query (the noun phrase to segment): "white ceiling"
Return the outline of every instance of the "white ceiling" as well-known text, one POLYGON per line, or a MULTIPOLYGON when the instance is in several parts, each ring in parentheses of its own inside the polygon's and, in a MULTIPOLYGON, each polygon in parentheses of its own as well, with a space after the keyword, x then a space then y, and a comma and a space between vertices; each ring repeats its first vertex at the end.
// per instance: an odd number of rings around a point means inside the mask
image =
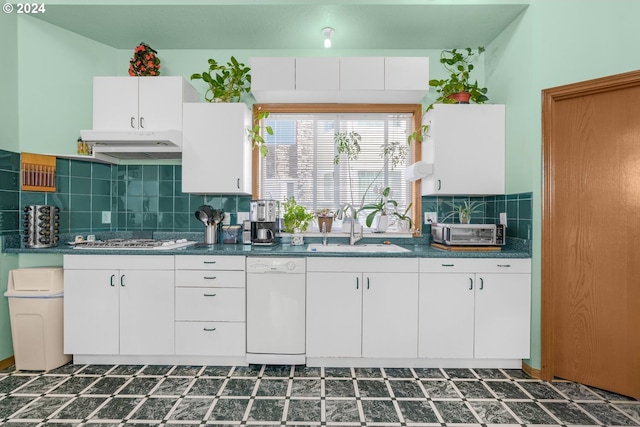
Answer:
POLYGON ((334 49, 433 49, 486 46, 526 8, 530 0, 332 0, 324 1, 302 0, 194 0, 175 5, 179 0, 100 1, 96 0, 53 0, 46 3, 46 13, 33 16, 115 48, 128 49, 143 41, 158 49, 323 49, 321 29, 327 25, 335 28, 333 43, 334 49))

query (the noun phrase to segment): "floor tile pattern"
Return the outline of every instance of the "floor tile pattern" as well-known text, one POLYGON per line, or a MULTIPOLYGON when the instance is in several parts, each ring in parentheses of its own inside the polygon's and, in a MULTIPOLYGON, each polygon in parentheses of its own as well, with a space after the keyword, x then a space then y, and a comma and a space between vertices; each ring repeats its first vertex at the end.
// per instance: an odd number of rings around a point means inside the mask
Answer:
POLYGON ((529 378, 523 371, 506 369, 338 368, 310 368, 303 366, 252 365, 245 367, 183 366, 75 365, 69 364, 47 372, 27 372, 10 369, 0 372, 0 425, 15 427, 37 427, 41 426, 134 427, 161 426, 177 427, 234 426, 482 426, 498 425, 503 426, 640 426, 640 401, 567 381, 544 382, 529 378))

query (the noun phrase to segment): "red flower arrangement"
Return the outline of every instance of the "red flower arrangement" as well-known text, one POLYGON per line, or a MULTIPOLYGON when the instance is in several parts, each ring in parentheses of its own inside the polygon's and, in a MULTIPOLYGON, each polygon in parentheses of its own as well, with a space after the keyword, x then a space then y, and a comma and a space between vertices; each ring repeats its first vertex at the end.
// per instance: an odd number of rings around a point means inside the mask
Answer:
POLYGON ((142 41, 134 50, 134 54, 130 61, 129 74, 131 76, 160 76, 160 59, 156 56, 158 52, 142 41))

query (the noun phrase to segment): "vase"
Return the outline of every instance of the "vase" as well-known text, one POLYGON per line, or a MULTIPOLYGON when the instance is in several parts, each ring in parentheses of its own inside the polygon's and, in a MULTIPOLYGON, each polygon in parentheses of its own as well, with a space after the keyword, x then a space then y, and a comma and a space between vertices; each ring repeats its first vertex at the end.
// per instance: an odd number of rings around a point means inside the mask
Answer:
POLYGON ((387 215, 380 215, 379 217, 378 215, 377 231, 380 232, 386 232, 388 228, 389 222, 389 216, 387 215))
POLYGON ((469 224, 470 222, 470 214, 468 213, 461 212, 459 215, 460 223, 463 224, 469 224))
POLYGON ((410 231, 409 220, 405 219, 402 219, 398 220, 398 230, 401 232, 406 232, 410 231))
POLYGON ((470 99, 471 95, 469 92, 462 92, 458 93, 455 93, 448 96, 449 99, 455 100, 457 104, 469 104, 470 99))
POLYGON ((304 243, 304 239, 302 234, 300 233, 293 233, 291 236, 291 244, 292 246, 296 246, 303 245, 304 243))

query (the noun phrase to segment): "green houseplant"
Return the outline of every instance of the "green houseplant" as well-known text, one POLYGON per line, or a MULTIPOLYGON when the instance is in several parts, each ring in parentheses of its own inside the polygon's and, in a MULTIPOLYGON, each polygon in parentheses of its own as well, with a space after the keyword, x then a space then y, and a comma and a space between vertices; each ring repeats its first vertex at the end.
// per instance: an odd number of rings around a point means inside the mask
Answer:
MULTIPOLYGON (((387 216, 387 210, 390 206, 397 207, 397 202, 389 197, 391 191, 390 187, 385 187, 381 192, 379 200, 375 203, 362 206, 361 210, 370 210, 369 214, 367 215, 365 223, 366 223, 367 227, 371 227, 373 221, 378 214, 382 216, 387 216)), ((384 227, 385 229, 380 231, 385 231, 386 227, 384 227)))
POLYGON ((192 74, 190 80, 200 79, 208 84, 208 89, 205 94, 205 100, 209 102, 239 102, 242 94, 250 92, 251 81, 250 68, 244 64, 240 62, 232 55, 226 64, 219 63, 214 59, 208 59, 209 69, 201 73, 192 74))
POLYGON ((427 108, 427 111, 432 108, 435 103, 467 103, 470 101, 480 104, 484 103, 488 100, 487 94, 487 88, 479 87, 476 79, 475 83, 471 81, 470 75, 474 67, 473 63, 475 56, 485 52, 485 47, 479 47, 475 50, 471 48, 444 50, 441 53, 440 62, 449 73, 449 79, 433 79, 429 81, 429 85, 435 88, 438 95, 437 99, 427 108), (466 94, 464 98, 459 98, 457 94, 466 94))
POLYGON ((400 212, 396 209, 393 214, 397 219, 399 223, 397 228, 402 231, 407 231, 413 229, 413 223, 412 219, 409 214, 413 203, 410 203, 404 211, 405 212, 400 212))
POLYGON ((474 213, 480 212, 480 208, 484 207, 484 203, 479 201, 472 201, 464 200, 461 205, 457 205, 451 204, 453 209, 443 218, 443 221, 447 219, 452 217, 457 214, 459 218, 460 224, 467 224, 470 222, 471 216, 474 213))
POLYGON ((284 225, 284 231, 288 233, 302 233, 306 231, 310 222, 314 219, 313 214, 309 213, 304 206, 298 204, 294 197, 290 197, 283 204, 284 213, 283 217, 284 225))

